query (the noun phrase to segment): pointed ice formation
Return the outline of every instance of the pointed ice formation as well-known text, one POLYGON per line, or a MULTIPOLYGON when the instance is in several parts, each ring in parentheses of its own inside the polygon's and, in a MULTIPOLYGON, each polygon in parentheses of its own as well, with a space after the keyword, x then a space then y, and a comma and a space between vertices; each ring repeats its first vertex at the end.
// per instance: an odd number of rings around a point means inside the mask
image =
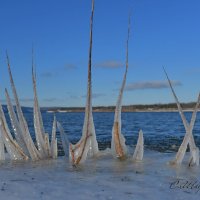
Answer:
POLYGON ((6 120, 2 107, 1 103, 0 106, 0 126, 1 138, 2 140, 0 145, 1 145, 1 153, 0 151, 2 158, 0 159, 5 159, 4 150, 2 148, 4 148, 4 146, 2 147, 2 143, 4 143, 7 151, 9 155, 11 160, 27 160, 28 158, 28 156, 24 153, 22 149, 18 144, 13 138, 11 134, 7 123, 6 120))
POLYGON ((53 158, 57 158, 57 150, 56 127, 56 118, 54 118, 52 136, 51 147, 49 141, 49 134, 45 133, 41 114, 37 95, 36 84, 36 78, 34 72, 34 65, 32 62, 32 75, 34 95, 34 126, 35 130, 38 149, 36 147, 31 137, 27 123, 22 111, 17 94, 12 75, 10 65, 8 54, 7 55, 7 62, 10 79, 11 86, 14 98, 16 105, 16 114, 14 109, 9 95, 7 90, 5 88, 5 92, 7 103, 8 112, 10 117, 11 124, 15 135, 15 140, 12 136, 8 127, 3 110, 0 103, 0 133, 1 131, 0 138, 0 160, 5 159, 4 144, 6 149, 12 160, 25 160, 30 158, 34 161, 41 159, 53 158))
POLYGON ((54 118, 52 130, 51 143, 51 147, 50 145, 51 151, 51 157, 54 159, 58 158, 57 157, 58 150, 57 149, 57 145, 56 130, 56 117, 54 114, 54 118))
POLYGON ((0 161, 6 160, 5 159, 5 150, 4 146, 3 139, 1 131, 0 132, 0 161))
POLYGON ((5 149, 3 140, 2 131, 0 131, 0 161, 6 160, 5 159, 5 149))
POLYGON ((23 115, 23 113, 20 104, 17 94, 13 79, 11 71, 9 59, 8 54, 7 55, 7 60, 8 70, 10 78, 10 81, 14 98, 16 105, 17 116, 18 118, 21 131, 22 136, 28 150, 30 156, 33 161, 38 160, 40 159, 40 155, 37 149, 34 144, 30 134, 26 120, 23 115))
POLYGON ((114 124, 112 130, 112 136, 111 147, 114 157, 116 157, 120 159, 124 159, 126 156, 127 152, 127 148, 125 143, 125 139, 122 133, 121 132, 121 114, 122 102, 123 92, 125 87, 126 81, 127 72, 128 68, 128 47, 129 43, 130 25, 130 16, 129 16, 128 35, 127 39, 126 56, 126 68, 122 84, 119 94, 116 107, 115 110, 114 124))
POLYGON ((189 165, 199 165, 199 148, 196 146, 193 135, 192 133, 196 118, 200 102, 200 94, 199 94, 197 102, 193 112, 190 124, 187 121, 183 112, 183 110, 180 104, 173 88, 170 80, 164 68, 164 71, 166 75, 168 81, 173 95, 175 99, 178 109, 186 131, 183 141, 176 155, 175 161, 174 159, 172 162, 172 164, 181 164, 183 160, 187 147, 188 143, 189 144, 191 155, 191 159, 189 165))
MULTIPOLYGON (((75 166, 82 163, 86 160, 87 156, 96 156, 99 150, 98 145, 96 138, 95 129, 93 120, 92 109, 92 87, 91 80, 92 50, 92 46, 93 26, 94 6, 94 0, 92 0, 92 8, 90 22, 90 39, 89 52, 88 71, 88 75, 87 94, 87 98, 86 103, 85 114, 84 123, 82 131, 82 136, 78 143, 74 145, 70 143, 69 146, 69 156, 70 160, 74 166, 75 166)), ((61 137, 64 150, 65 150, 65 154, 68 155, 67 147, 68 143, 66 137, 65 135, 64 137, 64 132, 60 124, 58 123, 57 123, 61 133, 61 137)))
POLYGON ((139 135, 136 147, 134 152, 133 159, 135 161, 142 161, 144 152, 144 142, 143 133, 141 129, 139 132, 139 135))
POLYGON ((63 127, 62 126, 59 122, 57 122, 57 126, 60 133, 62 144, 64 152, 66 157, 69 157, 70 161, 71 160, 70 156, 71 156, 69 153, 70 149, 69 151, 69 145, 70 147, 69 141, 65 132, 64 131, 63 127))
POLYGON ((24 142, 24 137, 23 137, 21 128, 15 112, 9 95, 7 89, 5 89, 5 94, 7 103, 7 107, 11 123, 15 136, 16 141, 22 149, 26 155, 29 155, 28 149, 27 149, 25 141, 24 142))
MULTIPOLYGON (((48 158, 51 156, 51 153, 49 141, 49 137, 48 133, 45 133, 40 109, 37 95, 36 80, 36 76, 34 72, 34 67, 33 58, 32 59, 32 79, 33 83, 34 99, 34 110, 33 108, 34 114, 34 125, 36 138, 38 149, 38 150, 40 154, 41 159, 48 158)), ((33 57, 33 55, 31 56, 33 57)))

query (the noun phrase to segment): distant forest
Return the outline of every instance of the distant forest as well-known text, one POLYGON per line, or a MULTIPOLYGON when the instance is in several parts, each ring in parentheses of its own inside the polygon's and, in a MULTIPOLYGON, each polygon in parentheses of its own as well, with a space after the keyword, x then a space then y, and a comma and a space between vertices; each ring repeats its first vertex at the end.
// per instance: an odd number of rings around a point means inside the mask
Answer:
MULTIPOLYGON (((159 104, 155 104, 137 105, 126 105, 122 107, 122 112, 138 112, 143 111, 145 112, 150 111, 148 112, 155 111, 175 111, 177 110, 177 106, 175 103, 161 104, 157 103, 159 104)), ((85 108, 83 107, 51 107, 47 108, 41 108, 49 112, 83 112, 85 108)), ((93 112, 113 112, 115 108, 115 106, 97 106, 93 107, 93 112)), ((181 105, 184 110, 190 110, 194 108, 196 103, 195 102, 192 102, 188 103, 182 103, 181 105)))

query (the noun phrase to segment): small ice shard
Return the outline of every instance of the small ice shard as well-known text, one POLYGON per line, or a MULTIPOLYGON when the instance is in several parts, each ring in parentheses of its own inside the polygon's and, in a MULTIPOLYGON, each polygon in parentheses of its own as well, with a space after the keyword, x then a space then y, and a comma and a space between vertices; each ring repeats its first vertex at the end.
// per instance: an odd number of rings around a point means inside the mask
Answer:
POLYGON ((125 139, 121 132, 121 114, 122 102, 123 92, 125 87, 126 81, 127 72, 128 68, 128 47, 129 43, 130 25, 130 15, 129 17, 128 32, 126 52, 126 67, 124 76, 121 88, 119 94, 115 110, 114 124, 112 130, 112 134, 111 149, 114 156, 120 159, 124 159, 126 156, 127 152, 127 148, 125 143, 125 139))
POLYGON ((28 158, 21 148, 14 139, 10 137, 8 132, 7 131, 5 127, 4 121, 3 121, 1 117, 0 120, 0 131, 2 132, 3 136, 2 135, 3 141, 3 142, 5 145, 7 151, 9 155, 11 160, 27 160, 28 158))
POLYGON ((92 94, 91 73, 91 68, 92 62, 91 64, 92 56, 92 44, 93 26, 94 6, 94 0, 92 0, 92 8, 90 22, 90 42, 89 51, 88 72, 88 79, 87 92, 87 96, 85 112, 85 116, 84 123, 82 131, 82 136, 80 140, 77 144, 73 145, 74 144, 70 144, 70 156, 72 164, 73 165, 75 166, 79 164, 84 163, 88 155, 89 156, 93 156, 97 155, 99 151, 98 148, 98 144, 96 138, 95 130, 94 125, 92 113, 92 94))
POLYGON ((10 157, 11 160, 27 160, 28 158, 28 157, 23 151, 21 148, 13 138, 8 127, 4 113, 2 107, 1 103, 0 105, 0 127, 1 137, 8 153, 10 157))
POLYGON ((61 124, 57 121, 57 126, 59 130, 61 138, 63 149, 66 157, 68 158, 69 156, 69 145, 70 147, 69 141, 67 137, 61 124))
POLYGON ((134 152, 133 159, 135 161, 142 161, 144 152, 144 142, 143 133, 141 129, 139 132, 139 135, 136 147, 134 152))
POLYGON ((54 118, 52 130, 51 143, 51 148, 50 146, 51 150, 51 156, 54 160, 55 159, 57 158, 57 152, 58 152, 57 148, 57 144, 56 131, 56 117, 54 114, 54 118))
MULTIPOLYGON (((45 134, 42 118, 39 105, 37 94, 36 81, 36 76, 34 72, 34 67, 33 58, 32 59, 32 79, 33 83, 34 99, 34 110, 33 108, 34 114, 34 125, 36 138, 38 149, 39 152, 42 159, 50 157, 50 151, 49 138, 48 134, 45 134)), ((31 56, 33 57, 33 55, 31 56)))
POLYGON ((5 149, 2 135, 2 133, 0 130, 0 161, 5 160, 5 149))
POLYGON ((173 95, 175 99, 179 112, 180 115, 182 119, 186 132, 185 136, 181 145, 176 155, 176 157, 174 161, 172 161, 172 164, 181 164, 185 154, 187 147, 188 143, 189 144, 191 155, 192 157, 190 161, 189 165, 194 165, 195 163, 198 167, 199 163, 199 148, 197 147, 196 146, 193 135, 192 133, 195 122, 198 109, 200 102, 200 94, 199 94, 197 102, 193 112, 190 124, 189 125, 184 115, 182 108, 180 104, 173 88, 170 80, 164 68, 164 71, 166 75, 168 81, 173 95))
POLYGON ((19 123, 15 112, 9 95, 7 89, 5 89, 5 94, 7 103, 7 107, 10 118, 11 123, 15 136, 15 138, 20 147, 21 147, 26 155, 29 155, 28 148, 27 150, 26 144, 23 137, 21 128, 19 123))
POLYGON ((45 140, 44 146, 45 144, 44 148, 45 147, 47 154, 48 155, 44 158, 50 158, 51 156, 51 150, 50 145, 49 134, 47 133, 45 133, 44 142, 45 140))
POLYGON ((186 137, 189 137, 189 145, 191 154, 191 158, 189 164, 189 166, 195 165, 199 166, 199 148, 196 146, 193 135, 192 133, 193 129, 195 123, 198 110, 200 102, 200 92, 198 98, 198 99, 194 110, 192 116, 192 118, 190 124, 185 127, 186 131, 186 135, 188 133, 191 135, 186 137))
POLYGON ((40 159, 40 155, 37 149, 34 144, 30 134, 26 120, 23 115, 23 114, 19 101, 16 90, 14 83, 14 82, 11 71, 9 59, 8 54, 7 55, 7 61, 8 69, 10 80, 11 86, 15 101, 16 105, 17 114, 18 118, 22 133, 22 135, 26 144, 27 150, 28 148, 29 154, 30 156, 33 161, 38 160, 40 159))
POLYGON ((193 151, 191 153, 191 157, 189 163, 189 167, 192 166, 197 165, 198 167, 199 163, 199 149, 197 146, 195 150, 194 148, 193 151))

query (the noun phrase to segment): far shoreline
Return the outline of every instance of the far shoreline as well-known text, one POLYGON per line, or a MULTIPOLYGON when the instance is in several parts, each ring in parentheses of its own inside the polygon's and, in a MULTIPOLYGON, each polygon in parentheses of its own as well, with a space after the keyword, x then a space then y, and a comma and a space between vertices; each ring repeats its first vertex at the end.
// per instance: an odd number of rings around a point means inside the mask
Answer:
MULTIPOLYGON (((178 112, 177 106, 176 103, 172 103, 162 104, 158 103, 156 104, 146 104, 130 105, 126 105, 122 106, 122 112, 178 112)), ((74 112, 85 112, 85 107, 64 107, 56 106, 54 107, 45 107, 41 108, 42 110, 50 113, 55 112, 59 113, 74 112)), ((115 110, 115 106, 111 105, 113 106, 93 106, 93 112, 114 112, 115 110)), ((187 103, 182 103, 181 105, 184 112, 191 112, 193 111, 196 104, 195 102, 191 102, 187 103)))
MULTIPOLYGON (((131 111, 126 110, 122 110, 122 113, 131 113, 135 112, 138 113, 136 112, 140 113, 144 112, 147 113, 151 113, 156 112, 154 113, 164 112, 162 113, 167 112, 180 112, 177 110, 173 109, 169 110, 171 109, 160 109, 156 110, 129 110, 131 111)), ((48 110, 45 112, 52 113, 82 113, 86 111, 84 110, 48 110)), ((93 110, 93 113, 114 113, 114 110, 93 110)), ((193 109, 185 109, 182 111, 187 112, 193 112, 193 109)), ((199 110, 198 111, 199 113, 199 110)))

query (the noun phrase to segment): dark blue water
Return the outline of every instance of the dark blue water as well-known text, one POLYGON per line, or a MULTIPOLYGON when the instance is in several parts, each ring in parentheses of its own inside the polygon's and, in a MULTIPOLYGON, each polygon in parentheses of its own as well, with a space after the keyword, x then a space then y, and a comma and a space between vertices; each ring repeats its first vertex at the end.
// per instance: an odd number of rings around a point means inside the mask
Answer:
MULTIPOLYGON (((127 145, 132 146, 136 144, 139 130, 142 129, 144 134, 144 140, 145 148, 162 152, 176 151, 180 144, 185 134, 185 130, 178 112, 136 112, 132 113, 122 113, 122 132, 125 136, 127 145)), ((99 145, 99 149, 104 149, 110 147, 111 141, 111 134, 114 116, 114 113, 93 113, 97 138, 99 145)), ((61 123, 71 142, 74 143, 80 139, 81 135, 84 117, 84 113, 56 113, 57 120, 61 123)), ((42 114, 44 123, 45 131, 51 135, 52 126, 53 120, 53 114, 51 113, 43 112, 42 114)), ((198 113, 196 123, 193 132, 196 144, 200 148, 200 113, 198 113)), ((26 112, 24 114, 27 120, 31 133, 34 139, 33 115, 32 112, 26 112)), ((57 132, 57 135, 59 147, 59 154, 62 155, 62 147, 59 132, 57 132)), ((185 114, 188 121, 190 122, 191 114, 190 112, 186 112, 185 114)))

